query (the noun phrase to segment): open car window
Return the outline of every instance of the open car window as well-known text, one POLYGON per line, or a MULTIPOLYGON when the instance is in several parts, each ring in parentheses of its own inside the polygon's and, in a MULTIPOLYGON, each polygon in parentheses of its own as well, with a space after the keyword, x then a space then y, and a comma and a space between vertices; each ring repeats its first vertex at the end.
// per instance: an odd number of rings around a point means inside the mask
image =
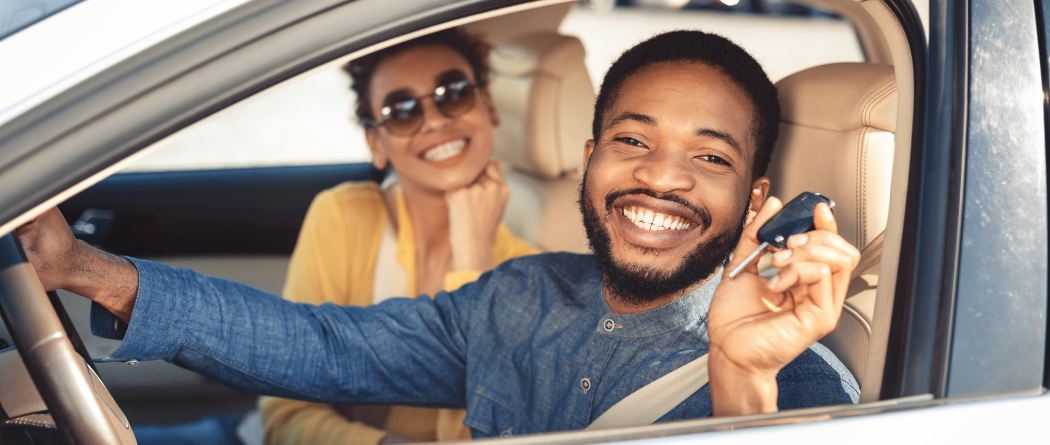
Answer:
POLYGON ((838 62, 858 62, 866 60, 854 26, 847 20, 820 9, 781 2, 783 6, 792 5, 799 9, 772 9, 770 13, 736 12, 720 9, 677 9, 633 7, 618 7, 605 12, 583 7, 574 8, 566 17, 559 29, 561 33, 580 37, 587 51, 586 65, 596 88, 600 84, 602 77, 609 66, 625 49, 655 34, 676 29, 698 29, 723 35, 749 51, 762 65, 771 81, 775 82, 790 74, 812 66, 838 62))
MULTIPOLYGON (((125 172, 354 163, 369 162, 371 158, 360 126, 353 115, 354 94, 349 88, 349 80, 337 62, 284 82, 185 129, 156 144, 151 153, 125 168, 125 172)), ((772 81, 809 67, 828 63, 865 61, 865 56, 855 28, 849 21, 822 9, 775 1, 777 7, 767 7, 765 13, 725 8, 694 8, 674 9, 640 6, 623 6, 605 10, 580 4, 572 7, 556 26, 559 33, 580 38, 586 51, 585 64, 595 91, 600 86, 602 77, 614 59, 627 48, 655 34, 676 29, 699 29, 724 35, 748 50, 763 66, 772 81)), ((487 38, 497 44, 511 37, 498 31, 482 27, 482 31, 491 31, 487 38)))
POLYGON ((366 145, 362 128, 357 124, 352 112, 355 95, 349 88, 349 81, 338 65, 333 65, 283 83, 195 124, 158 143, 151 153, 125 168, 124 172, 266 167, 302 165, 358 163, 371 161, 366 145))

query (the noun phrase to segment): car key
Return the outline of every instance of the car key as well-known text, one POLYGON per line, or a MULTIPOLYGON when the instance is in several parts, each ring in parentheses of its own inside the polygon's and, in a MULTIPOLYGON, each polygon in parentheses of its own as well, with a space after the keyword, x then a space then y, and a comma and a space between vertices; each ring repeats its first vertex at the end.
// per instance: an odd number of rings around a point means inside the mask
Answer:
POLYGON ((779 249, 784 249, 788 238, 793 235, 808 232, 815 228, 813 224, 814 210, 817 204, 824 202, 832 209, 835 205, 833 200, 820 193, 803 192, 789 202, 772 218, 759 229, 757 236, 758 240, 762 242, 743 262, 730 272, 729 277, 734 278, 749 264, 767 248, 771 245, 779 249))

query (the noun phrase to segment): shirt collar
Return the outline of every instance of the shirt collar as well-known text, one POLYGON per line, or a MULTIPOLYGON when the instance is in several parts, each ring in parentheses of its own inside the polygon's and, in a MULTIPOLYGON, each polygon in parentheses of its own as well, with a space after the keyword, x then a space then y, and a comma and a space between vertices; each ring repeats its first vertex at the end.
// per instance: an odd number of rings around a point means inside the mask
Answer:
POLYGON ((698 321, 706 325, 706 318, 713 295, 721 280, 722 270, 720 267, 707 282, 684 295, 658 307, 640 312, 624 314, 613 313, 603 298, 599 298, 599 303, 604 313, 599 320, 596 329, 601 334, 623 337, 645 337, 667 332, 698 321))

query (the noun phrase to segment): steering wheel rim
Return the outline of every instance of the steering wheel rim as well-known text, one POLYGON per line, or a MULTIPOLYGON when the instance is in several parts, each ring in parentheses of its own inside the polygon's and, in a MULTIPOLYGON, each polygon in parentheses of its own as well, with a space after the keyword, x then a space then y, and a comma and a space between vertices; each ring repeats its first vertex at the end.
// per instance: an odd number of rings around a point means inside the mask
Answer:
POLYGON ((37 390, 47 406, 60 431, 73 444, 136 444, 134 435, 125 417, 105 387, 84 358, 76 352, 56 312, 20 246, 10 233, 0 238, 0 312, 37 390))

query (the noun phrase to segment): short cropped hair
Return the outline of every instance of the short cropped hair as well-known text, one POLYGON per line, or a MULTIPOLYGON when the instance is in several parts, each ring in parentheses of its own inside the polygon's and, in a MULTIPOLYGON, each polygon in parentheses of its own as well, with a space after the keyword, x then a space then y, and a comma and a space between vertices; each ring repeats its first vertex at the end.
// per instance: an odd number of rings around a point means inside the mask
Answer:
POLYGON ((460 28, 454 28, 430 34, 392 46, 350 61, 343 66, 343 71, 347 73, 351 79, 351 88, 356 94, 355 112, 359 121, 375 120, 369 101, 370 89, 373 74, 380 62, 387 58, 407 50, 423 46, 440 45, 450 48, 465 58, 472 69, 475 84, 483 89, 487 84, 490 72, 488 61, 490 46, 479 37, 460 28))
POLYGON ((752 166, 752 180, 765 175, 779 131, 780 111, 776 89, 757 61, 741 47, 721 36, 700 31, 689 31, 681 30, 657 35, 624 52, 613 64, 605 75, 596 102, 592 130, 594 140, 599 140, 606 111, 616 101, 620 89, 626 80, 643 69, 660 62, 675 62, 698 63, 719 69, 746 92, 753 106, 752 136, 756 144, 756 151, 752 166))

